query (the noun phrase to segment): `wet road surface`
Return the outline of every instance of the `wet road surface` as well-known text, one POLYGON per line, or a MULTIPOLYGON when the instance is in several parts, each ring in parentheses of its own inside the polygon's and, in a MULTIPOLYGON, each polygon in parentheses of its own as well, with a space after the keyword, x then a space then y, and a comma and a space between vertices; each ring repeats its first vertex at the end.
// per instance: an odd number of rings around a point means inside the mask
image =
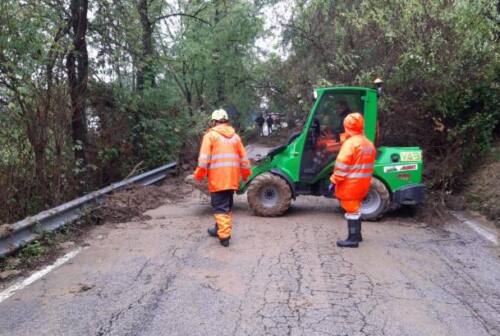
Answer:
POLYGON ((408 218, 391 217, 379 223, 363 223, 364 241, 359 249, 340 249, 335 246, 336 239, 345 237, 346 227, 334 201, 321 198, 299 198, 287 215, 279 218, 262 218, 251 216, 244 196, 236 200, 234 233, 230 248, 224 248, 206 234, 206 229, 213 223, 207 203, 200 197, 175 205, 166 205, 148 212, 151 220, 96 227, 90 234, 87 247, 72 260, 0 304, 0 335, 298 335, 500 335, 500 268, 498 247, 457 221, 438 227, 432 227, 408 218))

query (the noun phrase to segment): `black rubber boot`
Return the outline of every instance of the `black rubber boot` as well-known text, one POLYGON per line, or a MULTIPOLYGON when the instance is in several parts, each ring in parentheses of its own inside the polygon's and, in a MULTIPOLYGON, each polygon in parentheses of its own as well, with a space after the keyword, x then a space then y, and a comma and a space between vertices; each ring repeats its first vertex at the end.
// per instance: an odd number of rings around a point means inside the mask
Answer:
POLYGON ((348 238, 345 240, 338 240, 337 242, 337 246, 339 247, 343 247, 356 248, 359 246, 358 233, 358 226, 356 222, 359 220, 347 220, 348 224, 348 238))
POLYGON ((210 228, 207 230, 208 234, 212 237, 217 237, 218 228, 216 223, 214 226, 215 227, 210 228))
POLYGON ((357 238, 358 242, 362 242, 363 240, 361 230, 361 223, 362 223, 361 219, 359 219, 356 221, 357 231, 357 235, 356 240, 357 238))
POLYGON ((220 239, 220 244, 225 247, 228 247, 229 245, 230 238, 226 238, 224 239, 220 239))

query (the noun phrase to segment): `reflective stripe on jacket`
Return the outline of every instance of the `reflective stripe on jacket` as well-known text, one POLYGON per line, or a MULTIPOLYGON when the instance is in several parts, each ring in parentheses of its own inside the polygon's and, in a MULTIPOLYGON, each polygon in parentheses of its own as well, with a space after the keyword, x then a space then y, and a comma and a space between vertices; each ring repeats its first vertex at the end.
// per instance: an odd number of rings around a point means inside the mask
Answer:
POLYGON ((198 160, 198 166, 195 173, 198 177, 208 176, 208 186, 209 192, 213 192, 225 190, 237 190, 239 186, 240 177, 246 178, 250 173, 250 164, 244 147, 239 136, 237 135, 232 127, 226 124, 222 124, 208 130, 203 139, 198 160))
POLYGON ((330 179, 332 183, 336 184, 336 197, 341 200, 361 200, 365 198, 370 188, 373 171, 376 152, 374 145, 363 134, 358 134, 350 137, 344 142, 337 157, 333 174, 330 179))

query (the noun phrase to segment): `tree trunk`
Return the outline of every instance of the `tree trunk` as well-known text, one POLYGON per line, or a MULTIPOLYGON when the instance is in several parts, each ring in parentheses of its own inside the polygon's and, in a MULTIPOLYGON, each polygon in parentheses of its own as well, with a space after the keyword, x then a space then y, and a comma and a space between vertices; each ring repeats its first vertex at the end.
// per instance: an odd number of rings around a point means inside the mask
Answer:
POLYGON ((149 17, 148 4, 148 0, 137 0, 137 8, 140 18, 142 30, 142 56, 139 63, 137 73, 137 90, 141 91, 146 87, 150 86, 155 87, 155 74, 153 68, 154 49, 153 40, 153 34, 154 26, 149 17))
POLYGON ((68 52, 66 65, 71 101, 72 114, 71 125, 75 159, 78 165, 85 165, 86 163, 87 130, 86 107, 88 76, 88 57, 86 40, 86 36, 88 21, 87 17, 88 7, 88 0, 71 0, 71 23, 73 42, 73 48, 68 52))
MULTIPOLYGON (((213 54, 214 55, 214 59, 216 75, 217 86, 216 93, 216 106, 220 106, 225 100, 225 90, 224 75, 222 72, 220 65, 221 59, 221 54, 220 56, 221 51, 218 45, 216 47, 213 54)), ((215 0, 215 4, 214 25, 215 27, 219 23, 221 14, 219 6, 220 6, 220 0, 215 0)))
POLYGON ((48 140, 47 127, 48 129, 47 120, 47 112, 43 103, 41 103, 39 107, 31 114, 26 118, 28 122, 27 131, 28 139, 33 149, 35 161, 36 192, 38 197, 42 200, 47 200, 47 189, 46 158, 46 151, 48 140))

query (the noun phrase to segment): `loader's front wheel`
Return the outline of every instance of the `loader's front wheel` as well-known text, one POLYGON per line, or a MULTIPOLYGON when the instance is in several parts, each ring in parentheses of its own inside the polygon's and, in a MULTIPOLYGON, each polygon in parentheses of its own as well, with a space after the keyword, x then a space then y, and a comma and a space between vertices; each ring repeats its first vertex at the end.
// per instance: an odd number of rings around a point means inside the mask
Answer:
POLYGON ((270 217, 279 216, 285 213, 289 209, 292 198, 292 192, 287 182, 279 176, 271 173, 263 173, 255 178, 251 183, 247 191, 247 200, 254 213, 259 216, 270 217))
POLYGON ((372 180, 370 190, 367 196, 363 201, 361 209, 361 215, 363 220, 374 221, 380 219, 385 212, 386 212, 390 202, 390 194, 385 184, 378 179, 374 177, 372 180))

